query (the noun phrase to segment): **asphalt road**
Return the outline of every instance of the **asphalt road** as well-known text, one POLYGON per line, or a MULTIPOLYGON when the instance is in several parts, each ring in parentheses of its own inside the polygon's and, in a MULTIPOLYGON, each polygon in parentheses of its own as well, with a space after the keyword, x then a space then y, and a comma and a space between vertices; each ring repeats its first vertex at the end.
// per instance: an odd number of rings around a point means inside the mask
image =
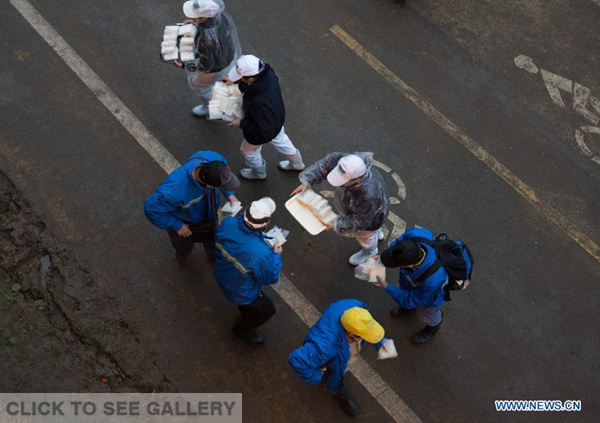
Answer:
MULTIPOLYGON (((329 29, 336 24, 530 188, 593 243, 600 244, 600 164, 591 160, 600 153, 600 136, 589 129, 599 125, 577 107, 576 98, 586 97, 589 113, 600 116, 589 97, 574 94, 578 83, 600 98, 599 7, 596 1, 408 1, 404 9, 392 1, 267 1, 229 1, 226 5, 238 28, 244 53, 253 53, 269 62, 279 75, 288 114, 286 130, 310 164, 331 151, 374 151, 376 159, 393 169, 385 175, 393 192, 397 183, 389 176, 396 171, 406 187, 406 197, 391 209, 409 225, 423 226, 467 240, 477 260, 472 286, 445 305, 443 328, 430 343, 416 348, 408 340, 419 324, 413 316, 394 321, 388 314, 394 303, 385 293, 355 279, 345 259, 356 250, 355 242, 329 233, 311 238, 284 209, 283 202, 298 183, 296 175, 277 171, 274 149, 265 147, 269 176, 266 182, 243 183, 237 195, 245 203, 269 194, 280 204, 273 223, 293 231, 284 249, 284 273, 319 311, 338 298, 361 298, 395 341, 401 355, 395 361, 377 362, 368 348, 361 354, 422 421, 593 421, 600 409, 598 313, 600 262, 377 73, 329 29), (581 413, 496 413, 494 399, 536 399, 583 400, 581 413), (562 105, 550 96, 543 76, 549 74, 571 81, 571 91, 559 90, 562 105), (530 58, 538 72, 529 72, 514 64, 520 54, 530 58), (589 153, 586 157, 574 136, 579 129, 589 153)), ((263 328, 268 341, 263 349, 248 348, 228 333, 238 313, 220 294, 201 248, 188 266, 178 267, 166 235, 145 221, 142 203, 166 174, 7 0, 0 4, 1 86, 0 164, 56 234, 115 297, 122 314, 142 329, 141 341, 157 353, 156 360, 168 378, 181 392, 242 392, 245 421, 331 422, 346 419, 333 400, 317 388, 301 382, 287 363, 287 355, 301 343, 308 327, 270 288, 279 313, 263 328)), ((179 162, 200 149, 214 149, 228 157, 235 170, 244 165, 239 153, 240 131, 190 116, 195 101, 182 72, 157 61, 163 25, 182 20, 180 1, 35 1, 31 3, 179 162)), ((392 421, 388 414, 355 379, 350 387, 362 405, 364 421, 392 421)))

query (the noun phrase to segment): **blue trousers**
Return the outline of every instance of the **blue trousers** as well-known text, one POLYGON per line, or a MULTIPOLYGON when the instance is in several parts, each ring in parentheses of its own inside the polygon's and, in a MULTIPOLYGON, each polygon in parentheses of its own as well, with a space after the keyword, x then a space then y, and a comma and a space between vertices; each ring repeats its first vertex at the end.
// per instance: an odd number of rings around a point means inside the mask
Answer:
POLYGON ((443 318, 442 316, 442 312, 439 307, 422 307, 417 310, 418 316, 420 321, 426 325, 431 327, 436 326, 441 323, 443 318))

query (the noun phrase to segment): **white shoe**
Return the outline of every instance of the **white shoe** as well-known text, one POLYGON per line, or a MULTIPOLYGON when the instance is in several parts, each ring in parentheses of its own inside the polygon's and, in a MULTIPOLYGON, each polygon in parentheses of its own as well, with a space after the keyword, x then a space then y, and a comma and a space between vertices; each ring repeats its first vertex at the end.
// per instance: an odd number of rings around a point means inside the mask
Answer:
POLYGON ((370 258, 374 256, 378 253, 378 250, 379 249, 375 248, 369 252, 365 252, 365 251, 361 249, 360 251, 354 254, 349 258, 348 263, 353 266, 356 266, 365 262, 370 258))
POLYGON ((300 152, 296 148, 296 153, 288 156, 289 160, 281 161, 279 162, 278 167, 283 170, 290 171, 301 171, 305 169, 305 165, 303 162, 300 152))
POLYGON ((208 109, 206 105, 202 104, 195 106, 192 110, 192 114, 193 112, 194 116, 201 117, 205 117, 208 113, 208 109))
POLYGON ((287 170, 294 171, 292 170, 301 171, 305 169, 305 165, 304 164, 293 166, 289 160, 284 160, 286 161, 281 161, 278 163, 278 167, 283 170, 287 170))

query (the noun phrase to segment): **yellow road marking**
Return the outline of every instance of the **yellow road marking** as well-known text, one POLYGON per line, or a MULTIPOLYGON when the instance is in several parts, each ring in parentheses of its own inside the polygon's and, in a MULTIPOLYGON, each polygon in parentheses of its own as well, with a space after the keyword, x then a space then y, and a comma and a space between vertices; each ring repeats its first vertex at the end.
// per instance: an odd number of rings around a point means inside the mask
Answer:
POLYGON ((561 229, 596 260, 600 263, 600 247, 595 242, 549 204, 538 197, 534 190, 527 185, 459 128, 395 74, 374 56, 370 53, 338 25, 334 25, 329 30, 349 48, 353 51, 404 96, 453 137, 457 141, 505 181, 522 196, 532 204, 537 211, 561 229))

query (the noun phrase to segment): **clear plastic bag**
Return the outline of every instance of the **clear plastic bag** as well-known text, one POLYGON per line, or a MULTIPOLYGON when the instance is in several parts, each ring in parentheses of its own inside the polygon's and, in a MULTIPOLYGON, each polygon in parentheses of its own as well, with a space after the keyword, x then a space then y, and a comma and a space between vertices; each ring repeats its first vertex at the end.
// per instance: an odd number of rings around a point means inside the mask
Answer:
POLYGON ((229 86, 218 80, 213 87, 211 99, 208 105, 208 112, 207 119, 212 120, 222 120, 226 122, 232 122, 236 117, 243 118, 243 110, 242 108, 243 96, 236 84, 229 86))
POLYGON ((378 282, 378 276, 381 280, 385 280, 386 276, 386 269, 379 259, 379 257, 376 258, 372 257, 363 263, 358 265, 355 269, 355 278, 373 283, 378 282))
POLYGON ((382 360, 396 358, 398 357, 398 353, 394 343, 392 339, 386 339, 381 346, 378 351, 378 360, 382 360))
POLYGON ((269 238, 264 239, 273 249, 278 247, 282 245, 286 242, 286 239, 290 232, 287 230, 277 227, 279 226, 275 226, 269 230, 266 234, 269 238))

